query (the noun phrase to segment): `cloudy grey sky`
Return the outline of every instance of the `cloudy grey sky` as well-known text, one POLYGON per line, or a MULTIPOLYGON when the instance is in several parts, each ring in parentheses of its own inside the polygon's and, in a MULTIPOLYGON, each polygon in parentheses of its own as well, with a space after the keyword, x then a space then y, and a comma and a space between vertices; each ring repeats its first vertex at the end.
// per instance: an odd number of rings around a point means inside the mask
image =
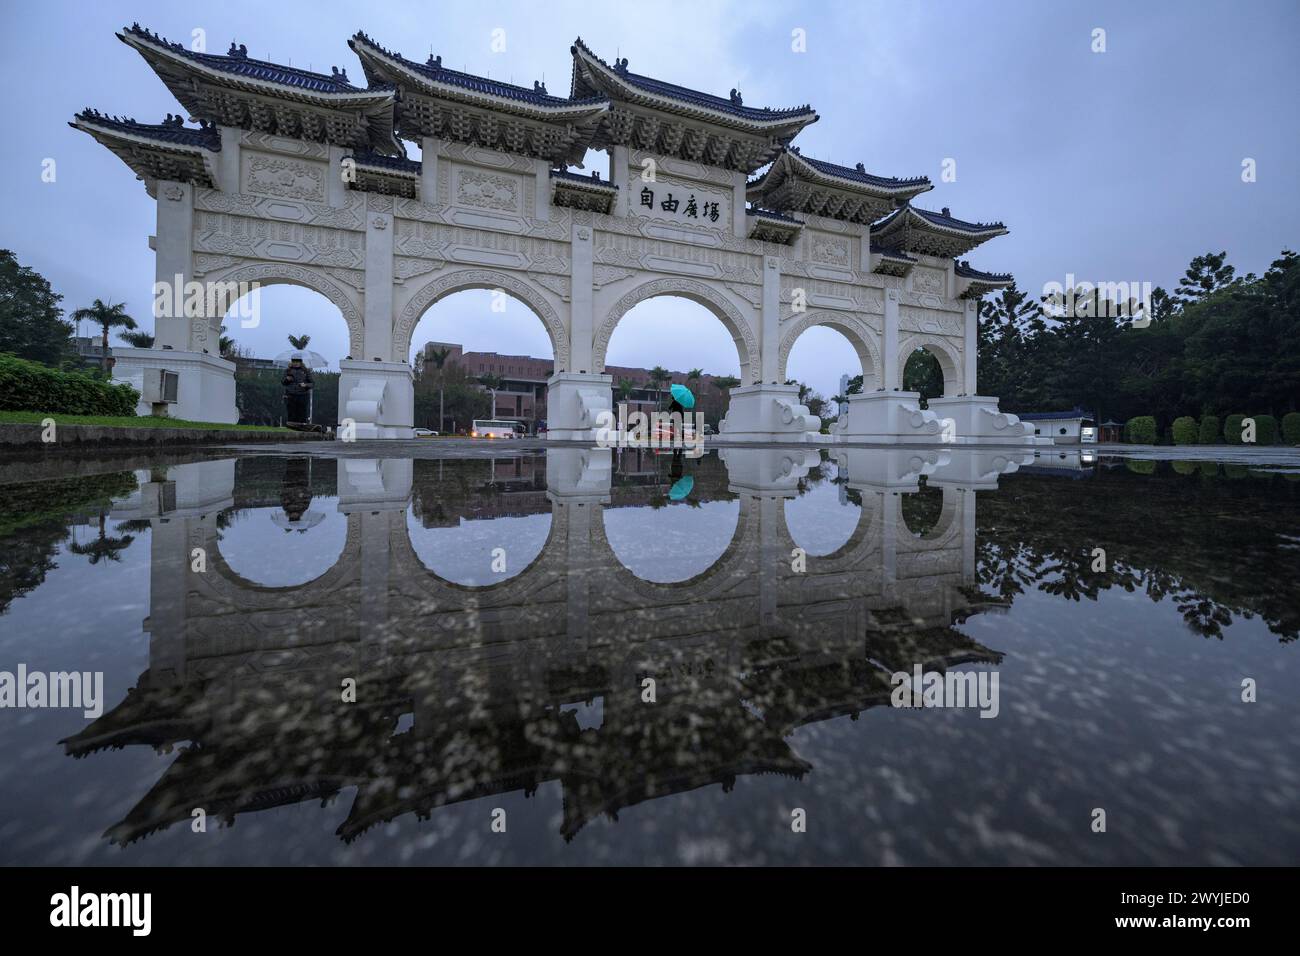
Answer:
MULTIPOLYGON (((520 83, 544 77, 552 93, 568 92, 571 43, 579 35, 602 57, 628 56, 633 70, 706 91, 742 90, 747 105, 814 105, 822 118, 796 140, 807 154, 893 176, 928 175, 937 185, 921 202, 973 220, 1002 219, 1012 231, 970 256, 978 268, 1012 271, 1036 295, 1049 280, 1147 281, 1171 287, 1194 254, 1225 248, 1239 271, 1261 272, 1284 246, 1298 247, 1300 126, 1295 99, 1300 80, 1300 4, 1295 0, 1121 2, 1024 0, 802 3, 757 0, 632 3, 548 2, 491 3, 117 2, 48 1, 5 5, 0 55, 5 137, 0 142, 0 244, 48 277, 71 310, 96 297, 124 302, 150 325, 152 202, 119 159, 65 123, 85 105, 151 122, 180 107, 144 62, 112 34, 134 20, 178 42, 206 29, 209 49, 221 52, 236 38, 253 56, 323 70, 338 64, 358 83, 362 72, 345 41, 357 28, 414 59, 438 52, 447 65, 520 83), (807 30, 807 53, 791 52, 791 30, 807 30), (41 183, 43 159, 57 160, 57 182, 41 183), (492 30, 506 29, 506 52, 490 51, 492 30), (1245 158, 1256 160, 1257 182, 1241 182, 1245 158), (939 181, 946 158, 956 160, 956 182, 939 181), (1091 52, 1095 28, 1106 30, 1106 53, 1091 52)), ((703 309, 675 300, 654 300, 627 317, 611 342, 611 363, 735 372, 739 366, 731 339, 703 309)), ((467 293, 445 300, 427 314, 414 338, 461 341, 469 348, 549 355, 541 323, 520 306, 503 316, 489 312, 481 295, 467 293)), ((239 341, 263 355, 280 351, 288 332, 312 332, 314 347, 335 361, 347 352, 344 324, 323 299, 295 289, 264 292, 262 329, 236 331, 239 341)), ((841 372, 857 372, 852 350, 834 331, 813 329, 795 346, 790 373, 831 395, 841 372)))

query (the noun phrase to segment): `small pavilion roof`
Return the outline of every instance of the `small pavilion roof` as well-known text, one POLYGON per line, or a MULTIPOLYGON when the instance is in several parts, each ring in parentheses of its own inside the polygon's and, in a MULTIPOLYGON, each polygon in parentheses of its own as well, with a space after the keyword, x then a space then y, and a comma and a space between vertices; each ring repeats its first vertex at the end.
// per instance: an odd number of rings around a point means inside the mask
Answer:
POLYGON ((878 176, 867 172, 861 162, 852 168, 803 156, 797 146, 782 149, 770 166, 756 179, 748 183, 746 192, 750 201, 775 209, 813 214, 860 223, 868 223, 897 208, 899 204, 934 187, 926 176, 905 179, 878 176))
POLYGON ((805 222, 784 213, 751 205, 745 212, 750 219, 748 237, 755 239, 787 245, 791 245, 802 231, 805 222))
POLYGON ((369 83, 393 85, 400 93, 396 108, 397 126, 401 135, 418 142, 423 136, 435 136, 543 158, 555 163, 580 163, 588 140, 609 108, 608 98, 600 95, 572 99, 550 95, 543 84, 535 82, 531 89, 444 67, 439 56, 420 64, 384 47, 361 31, 347 41, 361 62, 369 83))
POLYGON ((590 147, 601 150, 611 145, 623 145, 751 173, 766 163, 803 128, 819 119, 810 105, 779 109, 745 106, 740 92, 733 89, 728 98, 706 93, 629 71, 627 58, 621 58, 612 65, 600 58, 578 37, 571 48, 573 59, 571 97, 605 96, 614 104, 590 147))
POLYGON ((552 183, 552 203, 558 206, 589 210, 609 214, 618 190, 618 185, 600 179, 598 172, 593 171, 590 175, 583 175, 565 170, 554 169, 549 172, 552 183))
POLYGON ((876 264, 872 270, 877 273, 896 276, 904 276, 918 260, 914 257, 898 249, 881 245, 874 241, 871 244, 871 252, 876 258, 876 264))
POLYGON ((389 156, 369 151, 357 151, 351 154, 356 166, 356 180, 350 185, 355 189, 406 198, 419 198, 419 185, 422 168, 422 161, 396 156, 389 156))
POLYGON ((965 280, 965 288, 959 293, 959 298, 978 298, 994 289, 1006 287, 1014 282, 1014 276, 1008 272, 1004 274, 983 272, 970 266, 968 262, 963 260, 956 263, 953 274, 960 280, 965 280))
POLYGON ((221 149, 220 135, 214 127, 203 123, 197 127, 185 127, 182 117, 169 114, 161 124, 140 123, 133 119, 107 115, 88 108, 78 113, 68 125, 90 135, 113 152, 144 181, 169 180, 193 183, 209 187, 213 185, 215 171, 211 157, 221 149))
POLYGON ((225 55, 194 51, 181 44, 168 41, 136 23, 116 35, 141 55, 190 114, 214 123, 337 145, 367 148, 394 155, 402 151, 393 134, 393 116, 396 93, 391 87, 359 88, 349 82, 345 70, 334 69, 329 75, 248 57, 246 46, 233 44, 225 55))
POLYGON ((943 258, 957 258, 991 238, 1007 234, 1008 230, 1002 223, 976 223, 964 221, 952 216, 946 206, 940 213, 913 206, 909 202, 872 227, 872 238, 884 247, 900 248, 910 252, 937 256, 943 258))

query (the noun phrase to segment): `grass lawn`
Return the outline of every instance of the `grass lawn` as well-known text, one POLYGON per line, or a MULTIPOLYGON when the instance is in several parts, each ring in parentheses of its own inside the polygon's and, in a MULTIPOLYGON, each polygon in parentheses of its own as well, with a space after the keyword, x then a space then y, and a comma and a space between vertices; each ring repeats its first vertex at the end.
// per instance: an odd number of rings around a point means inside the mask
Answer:
POLYGON ((52 418, 58 424, 104 426, 138 428, 188 428, 208 430, 245 430, 290 433, 290 429, 277 426, 263 426, 200 422, 152 416, 119 417, 115 416, 74 415, 31 411, 20 411, 0 410, 0 424, 40 424, 45 418, 52 418))

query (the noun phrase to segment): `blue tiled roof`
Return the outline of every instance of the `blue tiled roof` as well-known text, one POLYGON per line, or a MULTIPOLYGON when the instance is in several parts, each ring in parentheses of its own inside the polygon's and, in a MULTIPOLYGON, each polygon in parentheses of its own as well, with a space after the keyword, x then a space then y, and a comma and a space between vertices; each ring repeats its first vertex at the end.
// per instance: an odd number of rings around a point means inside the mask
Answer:
POLYGON ((157 48, 164 48, 193 62, 234 76, 265 81, 316 93, 332 94, 378 92, 377 88, 366 89, 351 85, 348 81, 345 69, 328 75, 249 58, 245 47, 231 44, 230 51, 224 55, 196 52, 179 43, 172 43, 135 23, 123 32, 148 42, 157 48))
POLYGON ((88 108, 76 114, 75 119, 122 132, 145 137, 163 143, 204 148, 215 152, 221 149, 220 134, 214 126, 204 124, 198 127, 185 127, 182 117, 169 114, 163 122, 158 124, 139 123, 135 119, 107 115, 88 108))
POLYGON ((1095 420, 1094 415, 1077 406, 1070 410, 1054 412, 1043 412, 1015 413, 1020 420, 1027 421, 1043 421, 1073 419, 1081 418, 1095 420))
POLYGON ((815 110, 807 104, 798 107, 778 109, 746 107, 737 91, 731 98, 720 97, 628 71, 626 58, 620 60, 612 67, 599 57, 578 37, 570 51, 576 56, 580 51, 633 86, 645 92, 731 115, 751 121, 768 123, 784 119, 796 119, 807 116, 816 117, 815 110))
POLYGON ((984 223, 974 223, 958 219, 950 215, 946 206, 941 213, 923 209, 914 205, 906 204, 876 224, 875 229, 882 229, 895 219, 910 210, 935 226, 964 232, 977 233, 1007 229, 1002 222, 984 223))
POLYGON ((422 162, 404 157, 382 155, 371 151, 353 151, 353 159, 360 165, 382 168, 404 173, 419 175, 422 170, 422 162))
POLYGON ((551 96, 539 82, 531 89, 448 68, 441 66, 441 57, 431 57, 424 64, 407 59, 397 52, 386 49, 363 32, 358 32, 351 40, 362 43, 399 62, 407 68, 433 81, 462 88, 466 90, 545 107, 559 107, 597 105, 609 102, 606 96, 595 96, 579 99, 551 96))
POLYGON ((867 173, 861 163, 852 168, 804 156, 796 146, 787 150, 801 160, 824 174, 879 187, 904 187, 932 184, 926 175, 912 178, 884 177, 867 173))
POLYGON ((600 179, 597 174, 585 175, 576 173, 566 170, 553 169, 549 171, 551 178, 567 180, 590 187, 602 188, 614 190, 618 189, 617 185, 600 179))
POLYGON ((969 262, 961 261, 956 264, 955 273, 958 277, 995 282, 1010 282, 1013 278, 1012 274, 1002 274, 986 273, 969 266, 969 262))
POLYGON ((752 206, 746 209, 746 215, 751 216, 760 216, 767 218, 801 226, 806 224, 801 220, 799 220, 787 214, 759 207, 752 206))

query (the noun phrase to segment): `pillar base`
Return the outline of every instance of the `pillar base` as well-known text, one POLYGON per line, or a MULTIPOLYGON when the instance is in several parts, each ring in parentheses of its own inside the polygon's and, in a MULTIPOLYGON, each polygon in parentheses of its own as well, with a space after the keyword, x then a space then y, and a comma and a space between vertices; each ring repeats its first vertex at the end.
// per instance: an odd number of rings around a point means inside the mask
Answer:
POLYGON ((1036 437, 1032 424, 1021 422, 1015 414, 999 412, 997 397, 984 396, 957 396, 931 399, 928 404, 931 412, 953 423, 950 429, 954 444, 971 445, 1005 445, 1020 446, 1051 445, 1053 440, 1036 437))
POLYGON ((777 442, 820 442, 821 419, 810 412, 808 407, 799 403, 799 387, 791 385, 757 384, 731 389, 728 413, 719 426, 719 437, 728 441, 777 442))
POLYGON ((235 402, 234 363, 209 353, 154 348, 146 349, 113 347, 112 353, 116 361, 112 371, 113 381, 129 383, 143 394, 136 408, 136 414, 144 416, 152 414, 152 405, 143 399, 145 375, 150 370, 164 369, 178 374, 177 403, 166 405, 168 417, 190 421, 235 424, 239 417, 235 402))
POLYGON ((339 397, 340 421, 351 419, 355 425, 354 437, 358 440, 387 439, 408 439, 413 437, 413 412, 414 406, 413 371, 407 363, 346 360, 340 361, 339 397))
POLYGON ((838 442, 891 444, 1028 446, 1051 443, 1034 437, 1032 427, 1020 421, 1015 415, 999 412, 997 398, 980 396, 960 396, 929 399, 929 409, 920 409, 920 393, 903 391, 879 391, 847 396, 847 402, 833 430, 838 442))
POLYGON ((547 440, 595 441, 598 420, 602 412, 612 412, 612 376, 604 374, 562 372, 552 375, 548 380, 547 403, 547 440))

